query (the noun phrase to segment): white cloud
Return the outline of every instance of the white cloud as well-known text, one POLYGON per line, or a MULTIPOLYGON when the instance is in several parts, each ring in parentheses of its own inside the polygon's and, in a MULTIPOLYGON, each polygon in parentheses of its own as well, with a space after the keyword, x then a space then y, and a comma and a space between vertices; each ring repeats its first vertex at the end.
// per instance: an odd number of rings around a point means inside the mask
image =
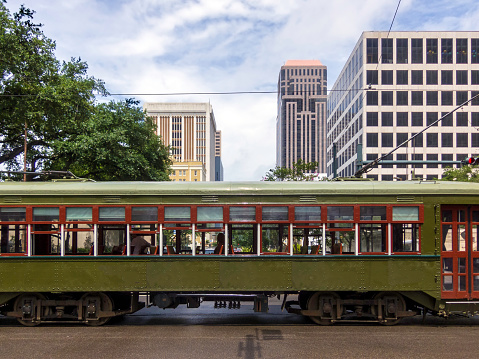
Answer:
MULTIPOLYGON (((90 65, 90 74, 105 81, 109 91, 116 93, 138 93, 205 92, 261 90, 276 90, 279 68, 287 59, 318 59, 328 66, 329 82, 331 87, 362 31, 388 30, 399 0, 281 0, 98 0, 52 0, 46 1, 22 0, 8 0, 7 7, 15 12, 21 3, 37 11, 35 19, 43 23, 45 34, 57 41, 57 56, 62 59, 81 56, 90 65)), ((259 180, 275 163, 275 139, 276 95, 255 95, 225 96, 136 96, 139 100, 166 102, 211 102, 223 137, 223 161, 226 180, 259 180)), ((473 0, 434 0, 425 2, 420 0, 402 0, 394 25, 392 30, 478 30, 479 5, 473 0)))

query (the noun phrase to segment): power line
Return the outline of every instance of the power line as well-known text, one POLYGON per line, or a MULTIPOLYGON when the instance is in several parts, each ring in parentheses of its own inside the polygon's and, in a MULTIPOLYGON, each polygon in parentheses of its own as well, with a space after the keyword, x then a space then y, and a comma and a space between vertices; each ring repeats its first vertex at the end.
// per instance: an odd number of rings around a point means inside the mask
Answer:
MULTIPOLYGON (((278 91, 230 91, 228 92, 174 92, 170 93, 166 92, 162 93, 116 93, 100 94, 104 97, 119 96, 177 96, 200 95, 230 95, 253 94, 278 94, 278 91)), ((335 89, 327 90, 327 93, 338 92, 347 92, 354 91, 352 92, 367 91, 428 91, 427 89, 413 88, 410 86, 406 88, 390 88, 386 87, 374 88, 375 87, 361 88, 356 90, 352 89, 335 89)), ((0 97, 41 97, 41 94, 0 94, 0 97)), ((308 94, 314 96, 321 96, 312 92, 314 91, 303 90, 301 91, 294 91, 294 93, 287 93, 282 96, 291 96, 308 94)), ((466 91, 459 89, 448 90, 448 92, 466 91)), ((422 86, 421 84, 416 86, 422 86)))
MULTIPOLYGON (((387 34, 386 39, 388 39, 395 19, 400 5, 401 4, 401 0, 399 0, 396 10, 391 23, 387 34)), ((376 67, 376 71, 378 68, 380 60, 381 62, 382 55, 382 53, 379 57, 377 66, 376 67)))

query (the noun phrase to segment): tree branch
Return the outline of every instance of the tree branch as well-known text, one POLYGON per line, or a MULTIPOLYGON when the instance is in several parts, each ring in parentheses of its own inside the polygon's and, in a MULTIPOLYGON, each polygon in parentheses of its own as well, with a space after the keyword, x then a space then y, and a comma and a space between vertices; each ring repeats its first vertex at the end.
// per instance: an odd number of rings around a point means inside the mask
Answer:
MULTIPOLYGON (((1 164, 8 161, 13 159, 18 156, 24 152, 24 146, 19 146, 15 148, 14 148, 7 153, 0 156, 0 164, 1 164)), ((31 149, 36 146, 42 145, 46 145, 46 142, 40 139, 36 140, 34 140, 28 143, 27 146, 27 151, 31 149)))

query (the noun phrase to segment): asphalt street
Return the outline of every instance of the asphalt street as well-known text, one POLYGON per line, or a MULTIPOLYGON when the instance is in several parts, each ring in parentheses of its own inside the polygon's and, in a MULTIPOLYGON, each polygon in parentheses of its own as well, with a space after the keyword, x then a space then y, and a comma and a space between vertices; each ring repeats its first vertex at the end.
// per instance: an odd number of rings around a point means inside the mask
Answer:
POLYGON ((14 319, 0 317, 0 345, 2 358, 60 358, 64 359, 85 358, 240 358, 443 358, 447 357, 474 358, 479 357, 479 318, 460 318, 448 319, 428 317, 423 322, 422 317, 408 318, 396 326, 382 326, 378 324, 339 324, 325 327, 312 324, 307 318, 281 312, 281 302, 274 299, 270 302, 270 313, 254 313, 251 305, 243 305, 240 310, 215 309, 212 303, 205 303, 198 309, 179 308, 174 310, 161 310, 155 307, 146 308, 101 327, 89 327, 79 324, 58 325, 46 324, 32 328, 20 326, 14 319))

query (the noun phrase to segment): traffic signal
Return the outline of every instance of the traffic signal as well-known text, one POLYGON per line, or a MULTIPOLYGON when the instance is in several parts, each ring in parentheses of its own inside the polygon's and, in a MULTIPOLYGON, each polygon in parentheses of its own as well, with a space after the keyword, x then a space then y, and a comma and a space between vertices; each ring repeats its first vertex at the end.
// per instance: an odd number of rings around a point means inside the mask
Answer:
POLYGON ((470 157, 468 158, 467 158, 462 161, 461 161, 463 165, 479 165, 479 157, 470 157))

